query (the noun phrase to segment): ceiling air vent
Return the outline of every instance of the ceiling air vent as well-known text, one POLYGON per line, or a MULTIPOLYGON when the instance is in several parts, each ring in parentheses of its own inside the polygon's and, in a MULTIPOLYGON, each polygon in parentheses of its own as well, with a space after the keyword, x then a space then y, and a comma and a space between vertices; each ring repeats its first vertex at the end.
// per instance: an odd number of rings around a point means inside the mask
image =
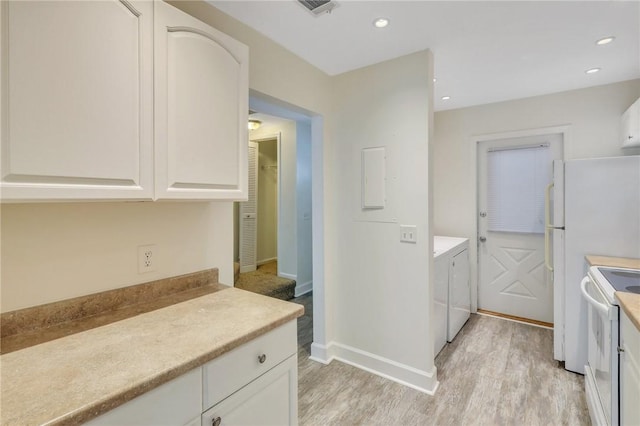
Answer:
POLYGON ((297 0, 301 4, 315 16, 318 16, 324 13, 328 13, 332 11, 337 5, 334 1, 328 0, 297 0))

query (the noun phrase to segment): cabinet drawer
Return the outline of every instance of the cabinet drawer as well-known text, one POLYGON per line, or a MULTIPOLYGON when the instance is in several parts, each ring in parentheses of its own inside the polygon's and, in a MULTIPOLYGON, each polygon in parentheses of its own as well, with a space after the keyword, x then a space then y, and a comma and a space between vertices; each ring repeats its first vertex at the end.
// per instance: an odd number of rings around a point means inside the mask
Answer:
POLYGON ((291 321, 219 357, 203 366, 203 411, 213 406, 246 384, 253 380, 284 360, 297 352, 297 332, 296 321, 291 321), (266 356, 262 363, 259 359, 262 355, 266 356))

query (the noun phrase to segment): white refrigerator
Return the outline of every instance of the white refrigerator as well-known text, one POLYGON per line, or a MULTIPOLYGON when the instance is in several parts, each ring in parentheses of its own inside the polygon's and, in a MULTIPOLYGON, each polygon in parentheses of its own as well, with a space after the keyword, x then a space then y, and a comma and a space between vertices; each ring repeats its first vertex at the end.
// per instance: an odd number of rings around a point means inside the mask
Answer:
POLYGON ((587 358, 587 305, 580 293, 579 285, 587 270, 585 255, 597 255, 619 257, 640 258, 640 155, 630 156, 560 161, 554 162, 554 181, 549 193, 547 233, 547 267, 552 270, 552 280, 554 291, 554 358, 565 362, 565 369, 583 374, 587 358))

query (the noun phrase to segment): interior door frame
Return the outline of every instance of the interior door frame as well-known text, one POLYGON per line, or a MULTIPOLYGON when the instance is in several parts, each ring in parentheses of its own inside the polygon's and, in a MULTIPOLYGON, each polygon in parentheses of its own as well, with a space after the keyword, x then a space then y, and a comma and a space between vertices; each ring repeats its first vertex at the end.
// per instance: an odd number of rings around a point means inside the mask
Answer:
MULTIPOLYGON (((262 135, 258 138, 250 138, 250 142, 254 142, 260 145, 260 142, 276 140, 277 160, 277 170, 276 179, 277 177, 276 194, 277 199, 276 206, 276 221, 277 225, 276 242, 276 257, 279 259, 281 251, 280 241, 283 239, 279 236, 282 228, 280 222, 281 200, 281 146, 281 132, 275 132, 271 134, 262 135)), ((278 262, 277 275, 280 276, 280 262, 278 262)), ((259 166, 259 159, 258 161, 258 168, 259 166)), ((258 155, 259 153, 259 147, 258 149, 258 155)), ((257 240, 256 242, 256 248, 257 246, 257 240)))
POLYGON ((472 178, 470 182, 471 187, 469 193, 473 194, 474 216, 473 227, 471 236, 470 249, 472 252, 470 256, 471 276, 471 311, 477 314, 478 296, 479 271, 478 228, 478 203, 479 199, 478 194, 478 151, 482 142, 498 139, 521 138, 519 137, 537 136, 549 134, 561 134, 563 141, 563 161, 571 157, 572 151, 571 125, 562 125, 520 130, 504 132, 474 135, 469 138, 470 158, 470 162, 469 166, 472 178))

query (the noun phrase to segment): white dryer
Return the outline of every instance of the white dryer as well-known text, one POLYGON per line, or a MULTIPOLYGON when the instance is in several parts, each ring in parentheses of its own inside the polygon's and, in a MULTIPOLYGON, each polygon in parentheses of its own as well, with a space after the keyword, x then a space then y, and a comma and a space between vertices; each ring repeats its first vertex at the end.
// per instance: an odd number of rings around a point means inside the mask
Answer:
POLYGON ((470 317, 470 285, 469 244, 468 239, 465 238, 434 236, 434 275, 435 279, 434 298, 434 314, 435 328, 434 353, 436 354, 443 348, 446 341, 451 342, 470 317))

